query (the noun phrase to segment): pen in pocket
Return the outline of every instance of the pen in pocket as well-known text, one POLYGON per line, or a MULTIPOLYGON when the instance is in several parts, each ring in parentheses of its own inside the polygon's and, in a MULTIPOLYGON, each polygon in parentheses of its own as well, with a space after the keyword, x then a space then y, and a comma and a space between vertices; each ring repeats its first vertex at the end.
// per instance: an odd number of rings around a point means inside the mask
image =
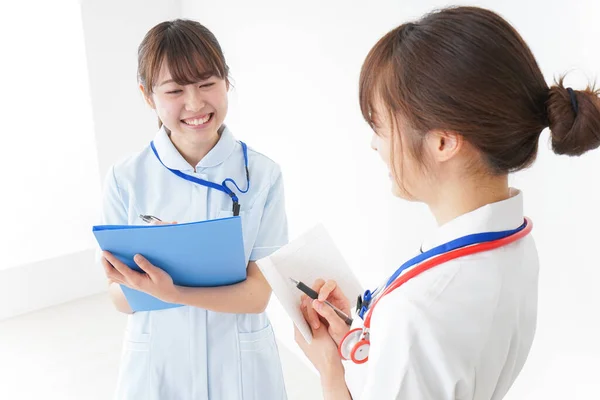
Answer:
POLYGON ((140 214, 139 216, 143 221, 147 223, 158 222, 162 222, 161 219, 151 215, 146 215, 140 214))

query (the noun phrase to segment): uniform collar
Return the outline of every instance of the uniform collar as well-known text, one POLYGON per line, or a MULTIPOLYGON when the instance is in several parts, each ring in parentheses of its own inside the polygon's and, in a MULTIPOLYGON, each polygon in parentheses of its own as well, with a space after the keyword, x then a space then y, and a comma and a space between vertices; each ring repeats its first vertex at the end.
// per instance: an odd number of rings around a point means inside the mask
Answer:
MULTIPOLYGON (((176 149, 163 125, 154 137, 154 146, 164 165, 169 168, 181 171, 194 171, 194 167, 191 166, 176 149)), ((214 167, 224 162, 231 154, 234 151, 236 143, 232 133, 225 125, 217 143, 198 164, 195 169, 214 167)))
POLYGON ((435 232, 425 239, 420 250, 423 252, 453 240, 467 235, 485 232, 496 232, 516 229, 523 224, 524 219, 523 210, 523 197, 522 192, 517 189, 510 188, 510 196, 508 199, 486 205, 456 218, 437 228, 435 232))

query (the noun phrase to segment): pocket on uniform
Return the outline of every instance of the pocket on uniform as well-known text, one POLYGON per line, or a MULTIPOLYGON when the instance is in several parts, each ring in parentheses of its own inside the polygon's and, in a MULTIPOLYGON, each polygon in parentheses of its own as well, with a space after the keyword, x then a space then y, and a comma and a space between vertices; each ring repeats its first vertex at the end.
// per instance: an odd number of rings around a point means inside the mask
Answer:
POLYGON ((149 351, 151 334, 150 336, 150 322, 151 314, 148 312, 137 312, 130 315, 128 318, 127 326, 125 331, 124 344, 124 349, 128 349, 134 351, 149 351))
MULTIPOLYGON (((224 210, 218 210, 216 219, 221 219, 233 217, 233 213, 231 209, 228 209, 224 210)), ((243 210, 245 211, 240 211, 239 215, 241 219, 242 224, 242 228, 244 231, 247 225, 247 217, 248 213, 252 210, 243 210)))
MULTIPOLYGON (((253 208, 240 211, 239 215, 241 219, 245 254, 247 259, 249 258, 255 243, 260 221, 253 208)), ((227 209, 225 210, 219 210, 216 217, 220 219, 223 218, 232 217, 233 213, 231 209, 227 209)))
POLYGON ((244 400, 281 400, 286 399, 286 395, 282 371, 278 352, 273 331, 271 325, 266 326, 268 327, 255 332, 239 333, 240 358, 242 382, 242 391, 244 400))
POLYGON ((134 351, 149 351, 150 343, 150 334, 146 334, 130 335, 126 332, 126 337, 124 343, 124 348, 134 351))
POLYGON ((115 400, 125 400, 148 399, 150 394, 149 365, 150 367, 150 335, 142 333, 136 334, 130 331, 126 331, 120 365, 115 396, 115 400))
MULTIPOLYGON (((217 218, 219 219, 233 217, 233 213, 232 209, 227 209, 223 210, 218 210, 217 214, 217 218)), ((247 210, 241 210, 239 214, 243 221, 243 219, 244 215, 249 211, 247 210)))

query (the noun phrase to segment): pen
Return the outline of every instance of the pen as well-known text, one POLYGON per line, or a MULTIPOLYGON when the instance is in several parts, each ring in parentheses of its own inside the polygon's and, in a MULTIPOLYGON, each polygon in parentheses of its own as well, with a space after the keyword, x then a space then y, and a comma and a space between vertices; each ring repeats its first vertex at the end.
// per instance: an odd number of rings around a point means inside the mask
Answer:
POLYGON ((158 222, 162 222, 160 219, 151 215, 144 215, 140 214, 139 216, 143 221, 147 223, 158 222))
MULTIPOLYGON (((314 300, 318 300, 318 293, 308 286, 302 282, 297 281, 291 278, 289 278, 294 284, 297 288, 303 292, 309 297, 314 300)), ((330 301, 325 300, 324 303, 329 306, 335 311, 338 316, 344 320, 347 325, 351 326, 353 321, 351 318, 338 308, 329 302, 330 301)))

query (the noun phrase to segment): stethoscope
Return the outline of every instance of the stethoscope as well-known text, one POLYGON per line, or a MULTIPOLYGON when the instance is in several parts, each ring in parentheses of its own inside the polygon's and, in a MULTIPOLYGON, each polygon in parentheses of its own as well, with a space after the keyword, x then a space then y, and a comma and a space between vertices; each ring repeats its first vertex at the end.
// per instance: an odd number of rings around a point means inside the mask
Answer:
POLYGON ((528 235, 532 229, 532 222, 529 218, 525 218, 524 222, 518 229, 499 232, 491 232, 468 235, 438 246, 407 261, 381 286, 372 292, 367 290, 363 296, 358 298, 357 311, 359 316, 364 319, 363 327, 350 330, 341 341, 338 347, 339 354, 345 360, 351 360, 357 364, 362 364, 368 361, 368 355, 370 346, 369 333, 372 313, 375 307, 381 299, 411 279, 432 268, 448 261, 461 257, 491 250, 510 244, 528 235))
POLYGON ((240 206, 238 197, 231 189, 227 187, 226 183, 231 181, 240 193, 247 193, 250 187, 250 183, 248 165, 247 145, 241 141, 238 142, 241 144, 244 158, 245 170, 247 181, 247 186, 245 190, 240 189, 234 180, 230 178, 226 179, 220 184, 194 177, 186 174, 178 170, 172 169, 168 167, 162 162, 154 145, 153 140, 150 145, 156 157, 161 164, 171 172, 179 177, 189 181, 206 187, 215 189, 227 194, 231 197, 233 204, 233 216, 238 216, 240 211, 240 206))

